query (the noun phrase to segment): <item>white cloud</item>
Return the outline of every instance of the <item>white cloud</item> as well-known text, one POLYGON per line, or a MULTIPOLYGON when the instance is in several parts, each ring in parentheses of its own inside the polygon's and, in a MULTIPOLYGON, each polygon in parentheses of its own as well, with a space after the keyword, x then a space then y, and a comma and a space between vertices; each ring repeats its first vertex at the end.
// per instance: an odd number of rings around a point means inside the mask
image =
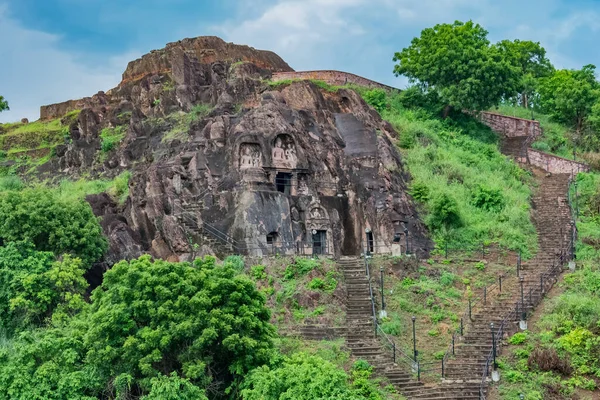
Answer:
POLYGON ((34 120, 39 118, 39 106, 93 95, 101 90, 105 91, 117 85, 128 61, 136 58, 139 54, 125 54, 111 57, 106 64, 100 67, 92 67, 82 62, 83 56, 64 51, 59 48, 60 37, 47 33, 26 28, 10 17, 7 6, 0 4, 0 52, 1 56, 0 69, 1 82, 0 93, 8 100, 11 110, 0 113, 0 121, 6 122, 19 120, 24 117, 34 120))
POLYGON ((224 36, 226 40, 274 51, 280 54, 294 67, 300 68, 309 66, 311 62, 323 55, 319 46, 328 45, 334 43, 344 36, 362 35, 365 31, 356 20, 350 20, 345 17, 345 12, 369 3, 369 0, 281 0, 266 8, 261 14, 241 22, 229 21, 213 29, 224 36))

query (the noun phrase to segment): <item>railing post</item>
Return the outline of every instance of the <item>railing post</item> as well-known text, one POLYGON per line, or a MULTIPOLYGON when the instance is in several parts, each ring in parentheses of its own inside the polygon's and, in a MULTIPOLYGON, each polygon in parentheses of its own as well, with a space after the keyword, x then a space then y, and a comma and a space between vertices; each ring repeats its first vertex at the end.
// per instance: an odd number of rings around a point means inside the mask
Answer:
POLYGON ((421 362, 417 361, 417 368, 418 380, 420 383, 420 377, 421 373, 420 368, 420 363, 421 362))
POLYGON ((444 358, 442 358, 442 368, 441 366, 442 373, 442 377, 443 379, 445 374, 444 367, 444 358))
POLYGON ((543 275, 540 275, 540 293, 541 291, 540 299, 541 297, 544 293, 544 288, 543 275))
POLYGON ((455 334, 453 334, 452 337, 452 354, 454 357, 455 353, 455 334))
POLYGON ((532 289, 530 286, 529 293, 529 301, 532 307, 533 307, 532 294, 532 289))
POLYGON ((485 242, 482 242, 482 259, 485 259, 485 242))
POLYGON ((499 291, 502 292, 502 275, 499 275, 499 291))
POLYGON ((472 320, 472 302, 470 298, 468 304, 469 320, 473 321, 472 320))
POLYGON ((461 318, 460 323, 460 335, 463 336, 464 336, 464 327, 463 318, 461 318))
POLYGON ((487 302, 487 287, 484 287, 484 297, 483 302, 485 306, 487 302))
POLYGON ((517 261, 517 277, 521 276, 520 275, 521 261, 521 250, 519 250, 517 261))

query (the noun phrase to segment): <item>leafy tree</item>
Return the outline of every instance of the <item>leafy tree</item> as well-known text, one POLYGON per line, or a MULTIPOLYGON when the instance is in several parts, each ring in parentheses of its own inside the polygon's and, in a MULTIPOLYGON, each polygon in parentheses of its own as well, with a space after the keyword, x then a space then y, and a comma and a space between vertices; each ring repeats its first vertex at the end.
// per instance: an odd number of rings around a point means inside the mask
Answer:
POLYGON ((365 398, 354 393, 348 383, 348 377, 344 370, 321 358, 303 353, 298 353, 284 360, 280 366, 272 368, 268 366, 264 366, 257 368, 250 373, 243 382, 241 394, 244 400, 279 400, 346 399, 358 399, 365 398))
POLYGON ((97 218, 93 214, 89 205, 82 201, 73 201, 61 200, 54 191, 39 188, 23 190, 19 192, 11 191, 0 193, 0 245, 15 241, 27 241, 33 243, 38 251, 50 251, 57 255, 68 253, 80 258, 86 266, 99 259, 104 253, 107 247, 106 239, 102 235, 102 230, 97 218))
POLYGON ((105 274, 104 284, 93 292, 90 303, 77 315, 57 321, 51 328, 23 332, 8 346, 0 345, 0 398, 43 399, 71 399, 88 400, 100 398, 187 399, 205 399, 204 388, 211 393, 211 398, 221 398, 228 392, 233 396, 238 383, 253 369, 270 361, 274 355, 272 340, 274 329, 269 323, 270 314, 265 305, 265 298, 247 278, 240 274, 232 262, 217 267, 213 257, 188 263, 153 262, 148 255, 137 260, 119 263, 105 274))
POLYGON ((580 70, 559 70, 555 72, 550 77, 543 79, 540 88, 540 99, 542 109, 549 114, 557 121, 573 127, 577 134, 581 133, 585 126, 600 95, 600 87, 595 76, 595 71, 596 67, 593 65, 586 65, 580 70))
POLYGON ((448 230, 462 226, 462 220, 457 201, 452 197, 445 193, 443 193, 433 199, 429 217, 430 221, 429 222, 432 227, 436 229, 443 229, 448 230))
POLYGON ((274 328, 269 324, 270 312, 265 306, 265 298, 250 280, 242 275, 229 263, 218 268, 211 256, 193 263, 171 263, 159 260, 152 262, 148 255, 137 260, 119 263, 105 274, 102 286, 93 292, 91 305, 85 317, 90 323, 85 338, 87 360, 105 376, 115 378, 124 374, 131 377, 132 386, 147 390, 152 387, 151 379, 174 372, 200 387, 211 385, 211 390, 220 392, 234 384, 252 369, 267 362, 272 354, 274 328))
POLYGON ((36 252, 32 244, 23 242, 19 243, 12 242, 4 247, 0 247, 0 329, 9 332, 35 324, 40 325, 55 312, 59 311, 61 316, 68 315, 82 307, 84 303, 82 295, 87 287, 87 283, 83 277, 85 271, 81 265, 81 261, 65 255, 62 261, 56 261, 53 252, 36 252))
POLYGON ((80 400, 98 400, 97 393, 101 393, 105 383, 100 375, 92 368, 85 363, 85 353, 83 343, 83 331, 81 323, 71 324, 58 328, 32 330, 23 332, 8 345, 0 346, 0 399, 34 399, 57 400, 69 399, 80 400))
POLYGON ((539 42, 517 40, 512 41, 508 40, 504 40, 498 43, 498 46, 504 54, 506 58, 512 62, 520 71, 521 79, 518 89, 520 99, 520 103, 523 107, 528 108, 530 101, 534 96, 537 90, 539 79, 551 75, 554 69, 550 61, 546 56, 546 50, 541 46, 539 42))
POLYGON ((498 46, 491 46, 487 38, 487 31, 471 21, 465 23, 457 21, 453 24, 442 24, 423 30, 420 37, 413 39, 410 46, 395 54, 393 60, 398 63, 394 68, 395 76, 405 75, 413 82, 418 82, 424 89, 436 91, 447 106, 443 116, 447 116, 451 108, 474 110, 485 110, 496 104, 504 97, 512 95, 516 91, 519 81, 519 70, 506 59, 498 46))
POLYGON ((7 110, 9 110, 9 106, 7 101, 5 100, 3 96, 0 96, 0 112, 7 110))
POLYGON ((189 380, 181 378, 175 373, 173 373, 169 376, 162 376, 152 379, 150 393, 147 395, 142 397, 141 400, 207 400, 204 390, 192 384, 189 380))

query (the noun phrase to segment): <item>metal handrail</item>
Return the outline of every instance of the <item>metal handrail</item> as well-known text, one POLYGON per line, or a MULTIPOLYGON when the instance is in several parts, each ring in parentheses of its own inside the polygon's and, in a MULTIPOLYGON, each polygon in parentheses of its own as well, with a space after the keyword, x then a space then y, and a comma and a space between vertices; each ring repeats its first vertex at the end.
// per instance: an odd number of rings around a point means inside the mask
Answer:
MULTIPOLYGON (((560 253, 550 267, 540 274, 543 283, 543 277, 554 279, 559 275, 565 262, 566 262, 574 255, 569 253, 564 248, 560 248, 560 253)), ((486 359, 486 363, 482 375, 482 379, 480 384, 479 393, 480 400, 485 400, 485 394, 486 380, 488 376, 488 369, 493 356, 493 348, 486 359)), ((496 343, 500 343, 500 340, 504 331, 504 327, 511 318, 517 318, 518 316, 519 302, 517 302, 514 309, 508 313, 501 324, 497 334, 495 337, 496 343)), ((533 291, 530 287, 530 295, 528 304, 531 308, 540 303, 543 297, 543 288, 541 285, 539 292, 540 294, 534 302, 532 296, 533 291)), ((523 303, 521 312, 526 313, 525 309, 523 303)), ((568 245, 571 248, 572 237, 568 245)), ((537 292, 537 287, 534 291, 537 292)))
POLYGON ((371 281, 370 270, 368 260, 368 256, 367 258, 366 252, 363 253, 364 257, 366 270, 367 281, 368 280, 370 298, 371 302, 372 310, 372 315, 374 326, 375 336, 377 333, 377 328, 378 324, 377 321, 375 305, 373 291, 371 281))

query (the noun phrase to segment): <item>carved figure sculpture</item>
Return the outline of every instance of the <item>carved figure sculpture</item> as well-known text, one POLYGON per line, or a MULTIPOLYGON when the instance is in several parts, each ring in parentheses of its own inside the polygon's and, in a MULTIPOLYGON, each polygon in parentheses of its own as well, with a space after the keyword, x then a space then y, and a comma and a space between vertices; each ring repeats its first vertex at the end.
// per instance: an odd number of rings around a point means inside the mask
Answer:
POLYGON ((249 144, 248 143, 240 145, 240 160, 239 165, 240 169, 261 168, 262 166, 262 156, 260 146, 256 144, 249 144))

